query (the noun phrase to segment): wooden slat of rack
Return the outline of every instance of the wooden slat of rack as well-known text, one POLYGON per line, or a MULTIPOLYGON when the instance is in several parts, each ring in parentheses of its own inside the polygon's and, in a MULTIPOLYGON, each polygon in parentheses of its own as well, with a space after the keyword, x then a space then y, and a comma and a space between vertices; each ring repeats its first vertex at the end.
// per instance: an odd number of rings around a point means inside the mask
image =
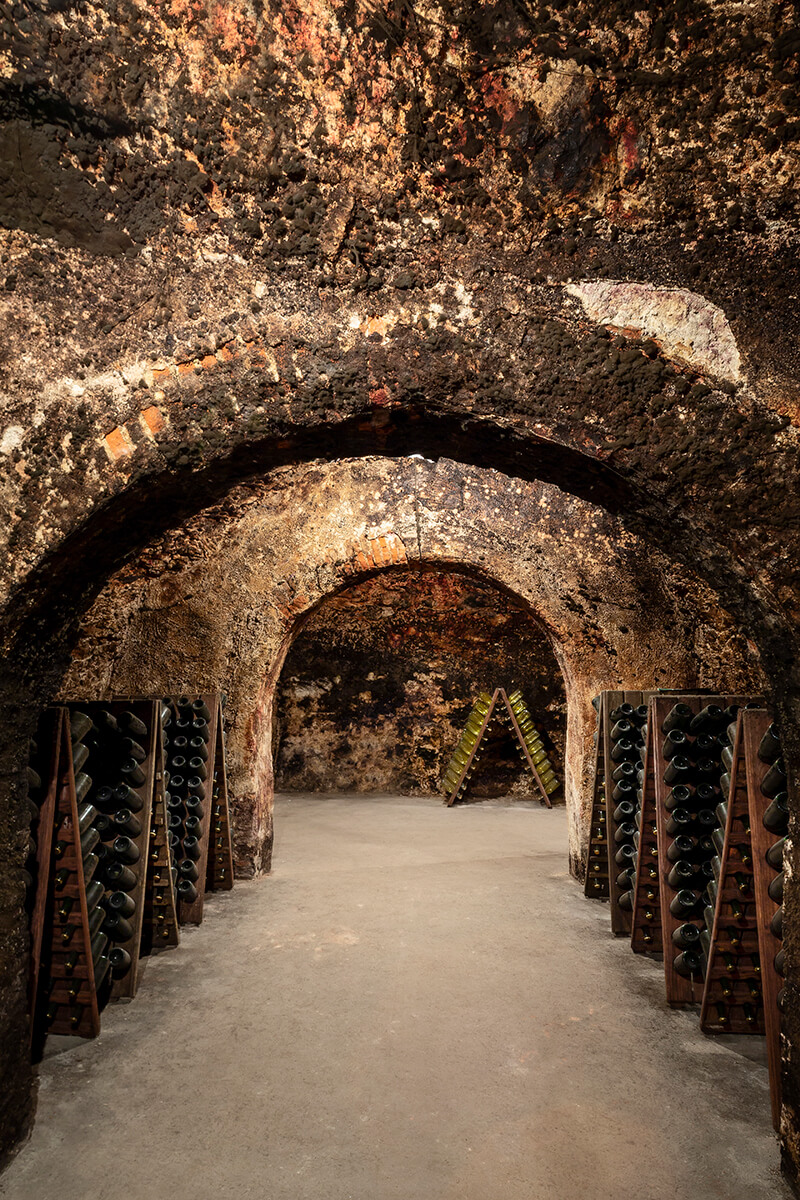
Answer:
POLYGON ((597 724, 594 747, 592 779, 592 804, 588 852, 584 893, 587 897, 595 899, 609 899, 609 851, 607 834, 608 830, 604 791, 605 781, 603 751, 602 726, 602 694, 597 709, 597 724))
POLYGON ((755 979, 751 957, 758 952, 757 918, 752 890, 744 896, 737 887, 734 876, 740 874, 753 878, 741 856, 751 860, 752 853, 742 714, 737 718, 731 777, 731 786, 727 799, 727 816, 714 917, 703 991, 700 1024, 705 1033, 763 1033, 763 1007, 746 989, 745 979, 755 979), (752 1023, 745 1020, 745 1004, 756 1019, 752 1023), (738 918, 731 909, 732 904, 742 909, 742 916, 738 918), (736 930, 733 942, 729 930, 736 930))
POLYGON ((211 782, 211 797, 212 815, 206 883, 207 891, 230 890, 233 886, 233 859, 231 835, 231 825, 225 760, 222 711, 221 706, 218 716, 214 760, 214 771, 211 782))
POLYGON ((31 923, 31 934, 29 994, 29 1041, 33 1041, 44 937, 48 896, 52 893, 51 878, 53 835, 57 807, 59 780, 62 767, 63 725, 66 713, 62 707, 47 710, 40 723, 37 737, 48 746, 43 759, 48 765, 43 780, 46 791, 40 807, 36 831, 36 888, 31 923))
POLYGON ((74 878, 72 889, 64 889, 64 893, 78 900, 78 920, 69 920, 62 925, 53 924, 49 967, 54 986, 45 1005, 58 1004, 57 1014, 48 1024, 48 1033, 94 1037, 99 1033, 100 1023, 91 947, 84 875, 78 828, 78 816, 69 722, 66 712, 62 721, 57 814, 57 840, 66 843, 66 848, 57 861, 58 865, 71 872, 74 878), (68 925, 77 926, 69 943, 65 946, 59 939, 59 931, 68 925), (66 958, 75 952, 79 955, 78 965, 69 973, 65 967, 66 958), (74 999, 68 996, 68 985, 72 982, 80 984, 80 991, 74 999))
POLYGON ((781 1055, 780 1050, 781 1020, 776 998, 784 983, 774 965, 774 958, 782 946, 782 941, 773 935, 770 923, 779 906, 769 897, 768 888, 776 873, 767 863, 766 852, 778 838, 763 825, 763 817, 770 801, 762 795, 760 785, 769 767, 758 758, 758 747, 771 719, 766 710, 750 710, 743 712, 744 752, 747 776, 747 789, 753 859, 756 912, 769 1073, 773 1126, 779 1130, 781 1106, 781 1055))

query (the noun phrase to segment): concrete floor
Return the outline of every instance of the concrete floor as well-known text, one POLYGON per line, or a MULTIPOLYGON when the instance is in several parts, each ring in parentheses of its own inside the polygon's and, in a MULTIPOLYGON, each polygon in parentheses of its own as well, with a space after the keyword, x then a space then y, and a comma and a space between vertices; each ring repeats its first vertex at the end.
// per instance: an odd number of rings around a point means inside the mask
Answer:
POLYGON ((606 906, 588 901, 567 873, 565 811, 487 803, 448 811, 438 801, 388 797, 293 797, 278 799, 274 874, 209 900, 204 926, 185 931, 181 947, 150 962, 136 1001, 107 1009, 98 1040, 55 1050, 40 1067, 39 1112, 34 1134, 0 1183, 8 1200, 266 1200, 675 1200, 764 1200, 790 1196, 778 1176, 778 1147, 770 1128, 766 1069, 760 1039, 702 1036, 696 1015, 665 1008, 661 967, 631 954, 626 942, 611 938, 606 906))

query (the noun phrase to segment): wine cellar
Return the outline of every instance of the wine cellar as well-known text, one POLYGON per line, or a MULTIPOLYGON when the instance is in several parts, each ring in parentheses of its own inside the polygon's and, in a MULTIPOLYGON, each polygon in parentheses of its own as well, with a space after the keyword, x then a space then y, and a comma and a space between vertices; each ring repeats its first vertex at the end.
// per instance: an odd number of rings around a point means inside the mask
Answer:
POLYGON ((660 6, 577 0, 106 0, 9 0, 0 11, 0 1187, 4 1200, 268 1195, 271 1200, 598 1199, 797 1200, 800 1183, 800 3, 679 0, 660 6), (214 1136, 187 1139, 188 1121, 214 1136))

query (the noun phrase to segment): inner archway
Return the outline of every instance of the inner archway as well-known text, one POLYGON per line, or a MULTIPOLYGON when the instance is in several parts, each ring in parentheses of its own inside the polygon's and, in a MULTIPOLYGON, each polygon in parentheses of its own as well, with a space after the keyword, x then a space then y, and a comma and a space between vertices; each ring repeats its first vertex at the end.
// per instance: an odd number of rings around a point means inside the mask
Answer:
MULTIPOLYGON (((443 771, 477 694, 499 687, 520 687, 537 728, 542 731, 559 777, 563 779, 567 705, 562 675, 545 630, 520 603, 482 579, 432 568, 425 571, 395 568, 364 579, 322 602, 303 622, 286 657, 276 693, 275 785, 278 792, 361 792, 430 795, 439 792, 443 771)), ((533 785, 510 746, 499 746, 471 784, 471 796, 530 795, 533 785)))

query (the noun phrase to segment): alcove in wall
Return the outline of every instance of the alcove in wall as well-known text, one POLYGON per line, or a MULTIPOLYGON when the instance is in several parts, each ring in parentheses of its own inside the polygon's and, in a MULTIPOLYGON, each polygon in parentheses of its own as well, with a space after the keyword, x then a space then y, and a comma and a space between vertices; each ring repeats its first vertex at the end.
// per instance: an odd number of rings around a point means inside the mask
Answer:
MULTIPOLYGON (((438 794, 444 769, 478 693, 519 686, 560 772, 566 735, 566 700, 562 676, 545 630, 524 606, 484 580, 446 570, 397 569, 380 572, 329 597, 307 616, 288 651, 278 685, 274 742, 276 789, 285 792, 361 792, 415 795, 438 794)), ((510 740, 487 755, 468 792, 471 798, 531 795, 533 781, 521 767, 510 740)))

